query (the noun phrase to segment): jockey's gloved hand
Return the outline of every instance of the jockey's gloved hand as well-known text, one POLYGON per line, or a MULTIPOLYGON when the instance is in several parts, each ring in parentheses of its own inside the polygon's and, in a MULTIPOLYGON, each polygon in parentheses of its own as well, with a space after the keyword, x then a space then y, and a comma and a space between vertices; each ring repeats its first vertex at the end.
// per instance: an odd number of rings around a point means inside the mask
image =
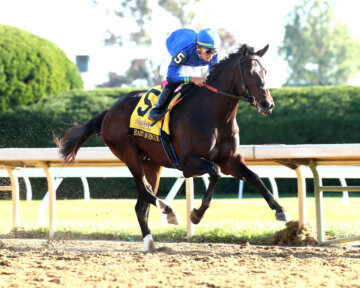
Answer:
POLYGON ((207 79, 205 78, 207 77, 191 77, 190 82, 195 84, 196 85, 200 87, 204 86, 204 83, 205 85, 207 79))

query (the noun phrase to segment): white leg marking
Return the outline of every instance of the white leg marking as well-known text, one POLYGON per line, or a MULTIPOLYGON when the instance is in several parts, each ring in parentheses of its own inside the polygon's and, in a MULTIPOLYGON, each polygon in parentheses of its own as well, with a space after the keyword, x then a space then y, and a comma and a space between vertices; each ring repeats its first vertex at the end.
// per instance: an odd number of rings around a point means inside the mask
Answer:
POLYGON ((288 212, 284 212, 285 217, 285 221, 287 222, 291 220, 291 218, 288 212))
POLYGON ((149 234, 145 236, 143 240, 144 240, 145 249, 146 251, 150 251, 150 252, 155 250, 155 247, 152 236, 153 235, 149 234))

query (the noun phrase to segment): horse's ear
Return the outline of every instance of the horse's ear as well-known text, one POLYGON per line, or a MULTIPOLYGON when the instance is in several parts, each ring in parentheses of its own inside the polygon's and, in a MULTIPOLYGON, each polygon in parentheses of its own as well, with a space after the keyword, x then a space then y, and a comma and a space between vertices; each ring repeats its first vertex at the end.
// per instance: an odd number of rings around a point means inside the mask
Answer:
POLYGON ((245 43, 241 48, 241 52, 243 56, 246 56, 248 53, 248 47, 245 43))
POLYGON ((267 51, 269 47, 269 44, 267 44, 264 48, 260 50, 255 53, 257 56, 262 57, 267 51))

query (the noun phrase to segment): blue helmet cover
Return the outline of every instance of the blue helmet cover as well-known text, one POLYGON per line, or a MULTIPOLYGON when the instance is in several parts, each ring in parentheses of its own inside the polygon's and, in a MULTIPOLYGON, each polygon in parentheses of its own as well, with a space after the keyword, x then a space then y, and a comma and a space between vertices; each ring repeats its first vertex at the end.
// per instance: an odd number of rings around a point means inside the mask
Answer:
POLYGON ((215 32, 209 28, 208 28, 201 30, 197 35, 197 44, 204 47, 209 48, 215 49, 218 48, 218 44, 215 38, 216 38, 215 32))

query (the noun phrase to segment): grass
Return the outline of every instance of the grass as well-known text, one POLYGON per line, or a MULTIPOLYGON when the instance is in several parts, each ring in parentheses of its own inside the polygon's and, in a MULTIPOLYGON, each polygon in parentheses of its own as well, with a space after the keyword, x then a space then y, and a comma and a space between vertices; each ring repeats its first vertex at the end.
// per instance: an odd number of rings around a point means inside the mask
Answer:
MULTIPOLYGON (((271 244, 274 233, 285 228, 284 223, 275 220, 274 213, 267 205, 264 199, 260 198, 235 199, 214 199, 211 206, 206 213, 201 223, 195 227, 195 235, 188 240, 186 236, 186 203, 184 199, 174 200, 171 206, 175 209, 184 223, 178 226, 161 225, 160 212, 156 207, 151 207, 149 225, 155 240, 160 241, 177 242, 182 241, 203 242, 240 243, 249 242, 253 244, 271 244)), ((125 200, 92 200, 88 202, 81 200, 57 200, 56 204, 57 212, 57 231, 54 239, 97 239, 138 241, 142 239, 134 208, 136 203, 135 198, 125 200)), ((325 197, 324 201, 326 237, 331 238, 348 237, 360 234, 360 198, 350 198, 349 206, 343 206, 341 198, 325 197)), ((47 227, 39 227, 38 220, 40 201, 20 201, 20 222, 21 226, 12 231, 12 208, 11 201, 3 200, 0 203, 0 233, 2 238, 12 237, 27 238, 47 238, 47 227)), ((297 198, 281 198, 280 202, 288 211, 293 219, 298 219, 298 209, 297 198)), ((307 198, 307 220, 315 228, 315 202, 313 198, 307 198)), ((195 199, 194 207, 200 207, 201 199, 195 199)))

